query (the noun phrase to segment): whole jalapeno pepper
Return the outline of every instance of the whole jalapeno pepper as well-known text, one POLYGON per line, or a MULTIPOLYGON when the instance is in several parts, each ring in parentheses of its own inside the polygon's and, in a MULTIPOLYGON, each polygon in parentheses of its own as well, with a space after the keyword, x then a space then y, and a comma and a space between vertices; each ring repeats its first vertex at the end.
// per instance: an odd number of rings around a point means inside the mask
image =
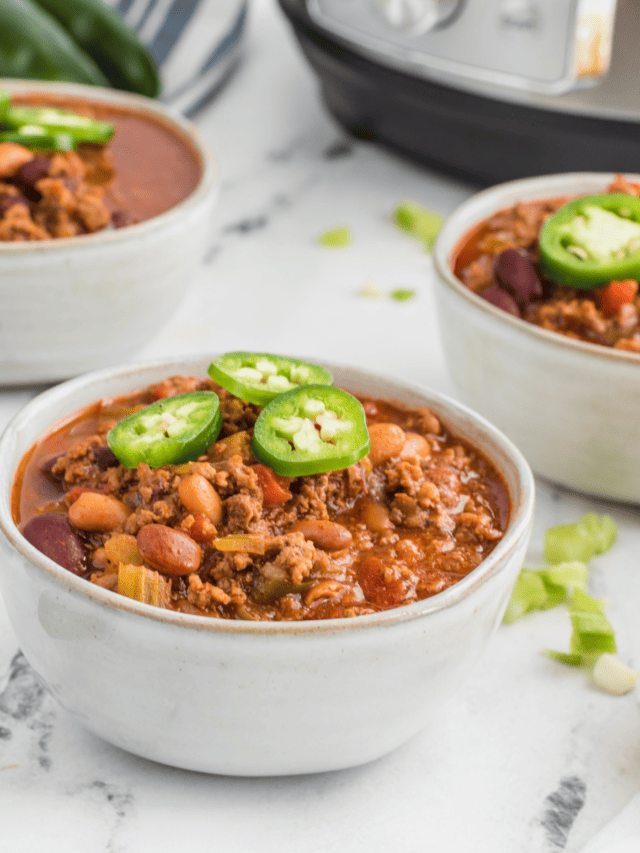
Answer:
POLYGON ((37 4, 63 26, 75 41, 95 62, 114 87, 155 98, 161 91, 161 81, 155 61, 150 52, 135 32, 125 22, 121 15, 100 0, 36 0, 37 4))
POLYGON ((227 353, 215 359, 208 369, 209 376, 217 383, 236 396, 252 404, 265 405, 278 395, 302 385, 311 384, 322 384, 331 385, 333 380, 330 372, 321 366, 293 358, 265 353, 241 352, 227 353))
POLYGON ((108 86, 109 82, 89 55, 82 50, 59 22, 30 0, 0 0, 0 77, 76 82, 89 85, 108 86))
POLYGON ((279 475, 295 477, 342 469, 355 464, 369 452, 371 446, 364 409, 359 401, 346 391, 332 386, 320 385, 305 385, 279 395, 266 405, 256 420, 251 448, 256 458, 279 475))
POLYGON ((613 280, 640 279, 640 198, 623 193, 613 193, 579 198, 563 206, 544 223, 539 237, 540 267, 544 274, 554 282, 578 288, 598 288, 613 280))
POLYGON ((207 391, 197 391, 178 395, 156 401, 118 422, 107 434, 108 445, 121 464, 127 468, 134 468, 142 462, 154 468, 170 465, 177 465, 196 460, 215 440, 220 432, 222 421, 219 400, 215 393, 207 391))

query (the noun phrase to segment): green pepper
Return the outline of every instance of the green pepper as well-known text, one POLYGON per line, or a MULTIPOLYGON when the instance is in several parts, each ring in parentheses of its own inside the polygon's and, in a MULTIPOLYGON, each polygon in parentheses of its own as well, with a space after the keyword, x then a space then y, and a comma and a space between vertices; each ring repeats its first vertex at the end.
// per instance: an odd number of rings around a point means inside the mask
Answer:
POLYGON ((59 23, 31 0, 0 0, 0 77, 64 81, 108 87, 109 82, 89 55, 82 50, 59 23))
POLYGON ((252 404, 265 405, 280 394, 300 386, 310 384, 331 385, 333 381, 331 373, 324 368, 314 364, 287 357, 263 353, 241 352, 231 352, 216 358, 209 367, 208 372, 212 379, 231 393, 252 404))
POLYGON ((118 422, 109 432, 107 438, 109 447, 124 467, 133 469, 142 462, 154 468, 172 464, 177 465, 194 460, 204 453, 215 440, 220 432, 222 421, 219 400, 215 393, 207 391, 199 391, 182 394, 156 401, 118 422))
POLYGON ((364 409, 357 399, 344 390, 326 385, 306 385, 281 394, 272 400, 260 413, 254 427, 252 450, 258 460, 268 466, 277 474, 290 477, 302 476, 347 468, 362 459, 370 450, 370 442, 364 409))
POLYGON ((106 122, 96 120, 90 117, 65 110, 49 107, 42 107, 11 105, 5 112, 1 120, 5 127, 24 133, 26 128, 38 128, 48 134, 64 133, 70 135, 77 143, 84 142, 99 144, 106 144, 112 137, 114 133, 114 126, 106 122))
POLYGON ((161 82, 156 63, 147 47, 124 21, 122 16, 101 0, 35 0, 37 4, 65 28, 75 41, 95 62, 114 87, 134 92, 155 98, 161 91, 161 82))
POLYGON ((543 224, 539 240, 540 264, 543 273, 554 282, 578 288, 596 288, 613 281, 632 279, 640 280, 640 198, 622 193, 581 197, 562 207, 543 224))

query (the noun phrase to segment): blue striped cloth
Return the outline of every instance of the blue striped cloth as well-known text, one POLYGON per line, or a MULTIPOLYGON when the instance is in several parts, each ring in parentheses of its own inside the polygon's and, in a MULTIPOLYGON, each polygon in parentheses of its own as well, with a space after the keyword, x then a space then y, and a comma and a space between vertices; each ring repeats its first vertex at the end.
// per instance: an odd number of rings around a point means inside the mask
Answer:
POLYGON ((191 114, 215 93, 237 61, 247 15, 247 0, 104 0, 118 11, 146 44, 158 62, 163 82, 161 100, 186 114, 191 114))

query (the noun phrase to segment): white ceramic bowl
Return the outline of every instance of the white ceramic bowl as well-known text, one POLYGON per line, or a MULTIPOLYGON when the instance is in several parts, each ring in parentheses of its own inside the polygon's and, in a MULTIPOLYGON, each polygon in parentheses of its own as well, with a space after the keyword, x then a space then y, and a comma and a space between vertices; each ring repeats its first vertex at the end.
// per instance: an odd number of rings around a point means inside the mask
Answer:
POLYGON ((355 391, 431 407, 454 431, 477 447, 501 471, 511 496, 512 515, 504 538, 484 562, 459 583, 427 600, 389 611, 352 618, 301 622, 250 622, 198 617, 159 609, 113 594, 68 572, 44 556, 20 535, 10 516, 9 494, 19 461, 35 440, 63 417, 101 397, 125 393, 175 373, 205 374, 210 358, 99 372, 55 387, 34 398, 8 427, 0 441, 0 546, 0 589, 21 648, 52 694, 84 727, 123 749, 160 762, 189 769, 235 775, 299 774, 355 766, 386 754, 427 725, 434 711, 468 674, 499 623, 523 559, 531 528, 534 499, 533 475, 518 450, 492 426, 459 404, 423 389, 351 369, 331 366, 337 384, 355 391))
POLYGON ((491 215, 518 202, 572 194, 581 195, 605 192, 614 175, 606 173, 573 173, 538 177, 505 183, 480 192, 459 206, 443 225, 434 250, 436 277, 436 301, 443 344, 451 375, 463 401, 490 420, 517 444, 536 473, 569 488, 601 497, 636 503, 640 502, 640 355, 576 340, 543 329, 500 310, 465 287, 452 273, 451 257, 462 237, 474 226, 491 215))
POLYGON ((0 242, 0 385, 50 381, 65 378, 121 361, 139 350, 168 321, 181 300, 207 248, 218 187, 215 159, 193 125, 154 100, 113 90, 68 84, 0 80, 0 88, 16 92, 48 92, 118 105, 155 117, 185 140, 202 162, 202 176, 196 188, 186 199, 164 213, 136 225, 70 238, 23 242, 0 242))

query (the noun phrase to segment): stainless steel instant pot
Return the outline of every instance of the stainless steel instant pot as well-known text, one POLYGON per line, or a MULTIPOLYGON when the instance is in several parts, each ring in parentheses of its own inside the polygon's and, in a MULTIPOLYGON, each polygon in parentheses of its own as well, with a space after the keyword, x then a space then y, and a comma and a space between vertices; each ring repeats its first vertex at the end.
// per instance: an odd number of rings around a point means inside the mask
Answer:
POLYGON ((307 57, 319 75, 326 104, 339 122, 355 136, 380 142, 421 161, 482 183, 553 172, 591 170, 638 171, 640 167, 640 0, 364 0, 279 0, 307 57))

